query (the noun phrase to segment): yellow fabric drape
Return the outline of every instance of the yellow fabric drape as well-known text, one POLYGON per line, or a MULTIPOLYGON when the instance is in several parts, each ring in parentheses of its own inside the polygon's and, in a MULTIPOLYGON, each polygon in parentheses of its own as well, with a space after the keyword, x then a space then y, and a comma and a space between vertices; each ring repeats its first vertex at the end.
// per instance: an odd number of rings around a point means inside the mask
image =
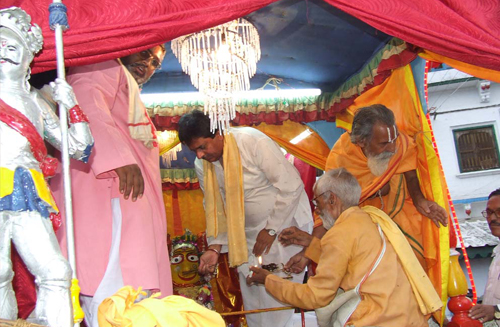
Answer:
POLYGON ((418 55, 426 60, 444 63, 456 69, 471 75, 478 77, 482 79, 488 80, 500 83, 500 71, 496 70, 493 70, 469 64, 437 54, 431 51, 425 50, 418 55))
MULTIPOLYGON (((337 126, 350 131, 354 114, 359 108, 378 103, 386 106, 394 112, 399 129, 415 139, 418 151, 417 166, 417 171, 422 192, 427 199, 435 201, 449 212, 448 202, 446 196, 446 186, 436 153, 433 148, 430 133, 430 129, 422 109, 410 65, 392 71, 392 75, 380 85, 369 90, 357 98, 351 106, 337 116, 337 126)), ((424 242, 423 246, 429 257, 433 254, 433 261, 440 263, 428 268, 427 272, 436 290, 441 290, 440 295, 444 305, 447 301, 447 291, 449 268, 449 227, 436 228, 429 218, 422 221, 422 231, 424 242)), ((441 310, 440 320, 444 319, 444 310, 441 310)))
POLYGON ((262 123, 254 127, 268 136, 282 147, 289 153, 314 167, 324 170, 325 169, 325 165, 330 149, 323 139, 315 132, 303 124, 291 121, 286 121, 281 125, 270 125, 262 123), (290 140, 307 130, 313 133, 297 144, 291 144, 290 140))
POLYGON ((365 206, 360 208, 367 213, 371 218, 373 222, 379 224, 384 234, 392 245, 407 276, 420 309, 423 314, 427 315, 440 309, 443 305, 432 284, 422 267, 413 253, 413 251, 408 242, 396 223, 384 212, 372 206, 365 206))
POLYGON ((98 312, 99 327, 168 327, 172 326, 201 327, 224 327, 225 323, 221 316, 216 312, 208 309, 185 297, 173 295, 160 299, 153 296, 149 298, 144 299, 138 303, 134 303, 138 294, 146 294, 139 289, 137 291, 130 286, 125 286, 112 296, 106 299, 99 305, 98 312))
POLYGON ((231 133, 224 134, 223 159, 225 190, 225 207, 221 194, 213 164, 207 161, 203 160, 205 195, 205 208, 207 231, 207 237, 217 237, 219 233, 227 233, 228 244, 228 252, 230 267, 238 266, 248 261, 248 254, 245 230, 244 194, 243 185, 243 171, 241 159, 236 141, 231 133))

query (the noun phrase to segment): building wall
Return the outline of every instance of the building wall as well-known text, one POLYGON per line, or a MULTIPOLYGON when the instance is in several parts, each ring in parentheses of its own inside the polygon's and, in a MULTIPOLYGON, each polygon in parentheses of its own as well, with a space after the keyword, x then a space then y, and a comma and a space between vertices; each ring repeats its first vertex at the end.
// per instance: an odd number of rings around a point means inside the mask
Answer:
POLYGON ((460 82, 451 84, 439 85, 441 79, 446 83, 446 78, 442 72, 435 76, 430 75, 429 98, 429 112, 435 113, 431 120, 450 193, 456 207, 457 217, 462 218, 469 217, 465 212, 465 205, 470 203, 472 211, 471 217, 481 217, 480 213, 485 207, 485 199, 489 193, 500 186, 500 169, 495 169, 484 171, 461 173, 454 138, 453 130, 458 129, 476 127, 488 125, 493 125, 496 136, 497 144, 500 144, 500 85, 492 82, 490 86, 490 97, 488 102, 481 102, 478 85, 480 81, 476 79, 464 80, 467 75, 451 69, 447 74, 449 79, 457 75, 460 82))
MULTIPOLYGON (((431 114, 431 121, 446 179, 459 222, 470 217, 481 217, 481 212, 485 209, 487 197, 491 191, 500 187, 500 169, 495 169, 483 171, 464 173, 460 172, 459 160, 455 144, 453 130, 492 125, 495 133, 497 145, 500 145, 500 84, 491 82, 490 87, 489 98, 488 102, 481 102, 479 83, 482 81, 453 69, 431 73, 429 75, 428 109, 431 114), (471 205, 471 214, 467 215, 465 211, 465 205, 471 205)), ((488 274, 488 270, 492 257, 483 258, 479 257, 470 260, 478 298, 483 296, 488 274)), ((471 289, 471 287, 465 264, 462 259, 460 263, 471 289)))

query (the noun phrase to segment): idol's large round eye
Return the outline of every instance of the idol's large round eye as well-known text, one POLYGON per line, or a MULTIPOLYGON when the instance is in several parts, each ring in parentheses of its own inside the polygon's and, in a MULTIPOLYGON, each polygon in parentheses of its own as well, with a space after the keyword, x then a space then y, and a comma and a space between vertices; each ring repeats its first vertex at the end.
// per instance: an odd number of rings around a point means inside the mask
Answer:
POLYGON ((192 255, 188 255, 187 258, 190 262, 198 262, 199 260, 199 259, 198 255, 190 254, 192 255))
POLYGON ((183 260, 183 255, 181 254, 179 255, 175 255, 177 256, 172 257, 171 262, 173 264, 178 264, 182 262, 183 260))

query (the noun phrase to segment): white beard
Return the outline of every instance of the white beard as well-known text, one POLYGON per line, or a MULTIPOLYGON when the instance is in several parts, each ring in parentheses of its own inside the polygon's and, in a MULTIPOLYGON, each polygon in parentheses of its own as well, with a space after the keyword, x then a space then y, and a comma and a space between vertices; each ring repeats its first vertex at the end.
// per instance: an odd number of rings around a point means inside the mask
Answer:
POLYGON ((387 170, 390 160, 394 154, 395 153, 389 152, 384 152, 374 156, 369 155, 367 163, 368 167, 373 175, 377 176, 381 176, 387 170))
POLYGON ((327 230, 328 230, 333 227, 334 224, 336 220, 333 217, 329 212, 322 212, 322 213, 320 216, 323 222, 323 227, 327 230))

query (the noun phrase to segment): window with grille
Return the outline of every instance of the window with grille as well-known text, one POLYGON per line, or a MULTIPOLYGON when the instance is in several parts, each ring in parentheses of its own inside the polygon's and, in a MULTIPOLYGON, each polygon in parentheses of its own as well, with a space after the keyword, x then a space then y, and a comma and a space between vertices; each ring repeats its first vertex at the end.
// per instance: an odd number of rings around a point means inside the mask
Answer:
POLYGON ((453 131, 458 157, 460 169, 460 173, 486 170, 491 169, 500 168, 499 152, 495 132, 493 126, 483 126, 483 127, 455 130, 453 131))

